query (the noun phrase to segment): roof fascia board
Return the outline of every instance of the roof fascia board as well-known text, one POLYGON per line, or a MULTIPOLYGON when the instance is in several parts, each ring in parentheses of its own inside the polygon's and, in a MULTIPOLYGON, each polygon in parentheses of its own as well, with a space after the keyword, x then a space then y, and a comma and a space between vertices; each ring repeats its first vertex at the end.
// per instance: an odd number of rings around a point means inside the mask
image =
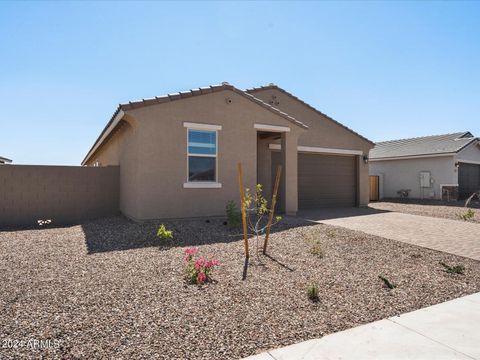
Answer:
POLYGON ((94 146, 91 149, 84 159, 81 164, 84 165, 95 152, 103 143, 105 139, 117 125, 124 116, 125 115, 124 111, 120 109, 116 115, 113 119, 113 120, 103 133, 100 138, 96 141, 94 146))
POLYGON ((369 161, 371 162, 382 161, 399 160, 416 159, 427 158, 442 157, 455 156, 457 152, 449 152, 451 153, 430 154, 419 155, 407 156, 390 157, 378 158, 370 158, 369 161))

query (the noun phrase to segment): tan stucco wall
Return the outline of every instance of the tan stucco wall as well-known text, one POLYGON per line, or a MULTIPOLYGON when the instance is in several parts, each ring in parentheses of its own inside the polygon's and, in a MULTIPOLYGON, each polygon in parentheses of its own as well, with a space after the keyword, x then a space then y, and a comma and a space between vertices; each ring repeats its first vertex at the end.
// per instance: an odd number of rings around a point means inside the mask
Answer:
POLYGON ((135 122, 129 123, 123 121, 122 125, 108 141, 108 142, 97 151, 85 165, 92 166, 97 160, 103 168, 103 166, 117 165, 120 166, 120 209, 126 216, 133 217, 138 211, 138 184, 137 180, 138 174, 138 142, 139 138, 136 135, 137 127, 135 122))
POLYGON ((136 219, 146 219, 224 215, 226 203, 230 200, 238 201, 239 195, 237 175, 237 161, 242 163, 245 186, 252 189, 257 181, 257 132, 254 128, 255 123, 290 127, 289 137, 298 137, 304 130, 296 125, 230 90, 218 92, 136 109, 127 112, 139 122, 136 131, 139 155, 137 163, 138 175, 136 183, 139 208, 129 214, 136 219), (223 126, 218 132, 218 180, 223 186, 218 189, 200 189, 184 188, 183 184, 187 181, 187 129, 183 126, 183 122, 203 123, 223 126), (227 103, 226 97, 232 99, 231 103, 227 103))
MULTIPOLYGON (((299 120, 309 126, 309 130, 300 135, 298 142, 298 146, 306 146, 353 150, 362 150, 366 156, 374 145, 338 124, 334 122, 297 100, 277 89, 266 89, 253 92, 253 95, 267 103, 273 100, 275 101, 274 106, 299 120)), ((359 205, 364 206, 369 203, 369 184, 368 180, 369 166, 362 161, 359 161, 359 205)))
POLYGON ((0 167, 0 221, 0 227, 27 226, 38 226, 37 220, 51 220, 53 226, 68 223, 76 223, 88 219, 117 215, 119 208, 119 168, 115 166, 98 168, 91 167, 69 166, 8 165, 0 167))
MULTIPOLYGON (((289 110, 297 113, 290 114, 311 127, 307 130, 260 106, 231 90, 225 90, 179 100, 125 110, 125 115, 131 120, 127 126, 123 126, 89 161, 89 166, 99 159, 102 165, 120 165, 120 208, 124 214, 136 220, 224 215, 226 203, 230 200, 238 201, 237 161, 242 161, 245 185, 252 189, 257 182, 265 184, 265 193, 270 197, 271 189, 271 168, 269 140, 259 142, 254 124, 258 123, 270 125, 287 126, 291 129, 285 140, 287 151, 285 158, 288 163, 283 172, 287 193, 282 198, 286 201, 285 208, 293 214, 297 208, 297 187, 297 155, 295 151, 297 145, 339 148, 343 149, 362 150, 367 154, 372 145, 344 128, 324 118, 301 104, 301 106, 279 96, 282 104, 289 106, 289 110), (184 188, 183 184, 187 181, 187 130, 183 122, 201 123, 223 126, 218 132, 218 182, 222 184, 221 188, 206 189, 184 188), (259 165, 257 169, 257 149, 263 150, 258 155, 259 165), (227 103, 226 98, 232 99, 227 103)), ((360 168, 360 205, 368 205, 368 166, 361 161, 360 168)), ((281 110, 288 112, 286 108, 278 105, 281 110)))

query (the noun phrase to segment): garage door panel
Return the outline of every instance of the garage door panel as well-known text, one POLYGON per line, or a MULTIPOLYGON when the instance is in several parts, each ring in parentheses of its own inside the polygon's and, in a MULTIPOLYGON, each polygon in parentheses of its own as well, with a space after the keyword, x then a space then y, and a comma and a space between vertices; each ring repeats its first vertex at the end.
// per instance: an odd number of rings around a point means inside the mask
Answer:
MULTIPOLYGON (((299 209, 309 209, 325 207, 346 207, 355 206, 356 202, 356 158, 353 156, 343 156, 312 154, 301 154, 298 155, 298 195, 299 209)), ((281 163, 281 154, 277 152, 272 152, 272 174, 274 174, 277 165, 281 163)), ((274 180, 272 176, 272 184, 274 180)))
POLYGON ((302 209, 328 207, 354 206, 356 197, 356 174, 355 157, 323 155, 315 154, 299 154, 298 161, 298 184, 299 208, 302 209))
POLYGON ((466 199, 475 192, 480 190, 480 165, 464 163, 460 163, 459 168, 459 173, 458 177, 459 181, 459 195, 460 199, 466 199))

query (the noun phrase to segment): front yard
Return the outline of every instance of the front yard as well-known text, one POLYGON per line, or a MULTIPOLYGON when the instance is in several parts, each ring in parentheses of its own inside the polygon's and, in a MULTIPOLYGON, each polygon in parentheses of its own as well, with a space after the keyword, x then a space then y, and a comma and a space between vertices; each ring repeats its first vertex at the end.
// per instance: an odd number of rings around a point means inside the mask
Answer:
POLYGON ((480 291, 480 262, 327 225, 313 225, 296 218, 286 218, 271 236, 268 257, 254 255, 255 243, 252 239, 250 264, 244 268, 243 242, 235 230, 228 230, 221 219, 172 221, 164 224, 174 232, 175 240, 170 243, 155 237, 159 224, 136 224, 119 217, 90 222, 80 226, 35 230, 0 232, 0 270, 3 277, 0 287, 0 341, 43 340, 56 340, 60 347, 40 350, 21 346, 0 346, 0 359, 39 357, 75 359, 109 358, 140 359, 221 359, 240 358, 281 346, 317 337, 475 292, 480 291), (196 246, 202 254, 215 256, 221 264, 212 275, 214 282, 201 286, 187 284, 184 280, 183 247, 196 246), (308 300, 306 288, 311 283, 318 284, 319 302, 308 300), (464 275, 448 273, 440 262, 450 265, 465 265, 464 275), (398 286, 392 290, 386 287, 379 274, 398 286))

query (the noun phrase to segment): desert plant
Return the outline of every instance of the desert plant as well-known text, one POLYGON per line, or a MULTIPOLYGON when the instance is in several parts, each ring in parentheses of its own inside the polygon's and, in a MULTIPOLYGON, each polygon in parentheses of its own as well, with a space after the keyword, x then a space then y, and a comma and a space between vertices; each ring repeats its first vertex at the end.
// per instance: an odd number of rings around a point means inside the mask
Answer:
POLYGON ((469 209, 465 211, 465 212, 458 215, 460 219, 465 220, 463 221, 468 221, 474 218, 475 214, 475 211, 470 208, 469 209))
POLYGON ((310 253, 314 255, 319 257, 323 257, 323 251, 321 241, 316 232, 310 232, 305 235, 305 241, 309 246, 310 244, 310 253))
POLYGON ((157 236, 164 240, 172 239, 173 237, 173 233, 171 230, 167 230, 166 226, 163 224, 161 224, 157 232, 157 236))
POLYGON ((241 213, 235 202, 231 200, 227 203, 226 207, 227 219, 227 225, 230 227, 238 227, 241 223, 241 213))
POLYGON ((317 284, 313 283, 311 284, 309 284, 307 288, 307 293, 308 299, 314 302, 318 301, 318 288, 317 284))
POLYGON ((385 277, 381 275, 379 275, 379 277, 389 289, 393 289, 397 287, 398 286, 385 277))
POLYGON ((335 231, 330 229, 329 231, 328 229, 326 233, 327 237, 332 238, 334 238, 336 236, 336 232, 335 231))
POLYGON ((195 257, 198 252, 197 248, 192 247, 184 249, 184 254, 185 270, 187 277, 188 281, 193 284, 203 284, 211 280, 210 276, 215 267, 219 265, 219 261, 215 259, 207 259, 204 257, 195 257))
POLYGON ((323 257, 323 250, 321 244, 319 240, 315 240, 311 246, 310 252, 314 255, 318 257, 323 257))
POLYGON ((446 272, 454 274, 464 274, 465 269, 464 265, 460 264, 452 266, 447 265, 446 263, 440 262, 440 263, 446 270, 446 272))
MULTIPOLYGON (((257 255, 259 248, 259 238, 265 231, 268 225, 268 219, 267 215, 273 210, 268 208, 268 202, 263 195, 263 188, 261 184, 256 184, 255 191, 253 194, 247 187, 244 198, 244 205, 246 213, 247 225, 252 234, 256 237, 257 251, 257 255)), ((276 225, 282 218, 277 215, 271 225, 272 226, 276 225)))

